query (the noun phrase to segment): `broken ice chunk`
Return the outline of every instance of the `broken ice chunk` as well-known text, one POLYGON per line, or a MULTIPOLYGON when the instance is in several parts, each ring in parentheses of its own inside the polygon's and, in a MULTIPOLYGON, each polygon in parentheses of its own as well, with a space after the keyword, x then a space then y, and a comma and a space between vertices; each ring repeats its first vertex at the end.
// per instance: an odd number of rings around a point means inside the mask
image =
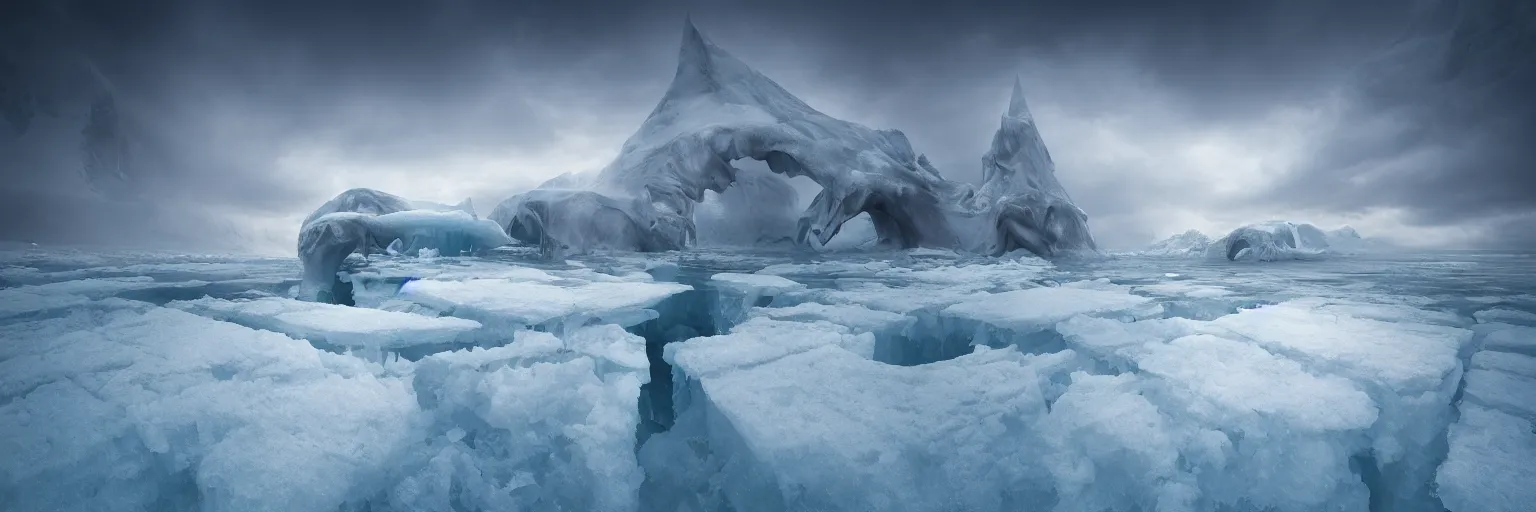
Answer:
POLYGON ((1291 430, 1311 432, 1367 429, 1376 420, 1377 410, 1370 398, 1354 382, 1334 376, 1320 377, 1309 374, 1295 361, 1276 356, 1256 346, 1209 335, 1194 335, 1176 339, 1166 344, 1149 345, 1136 360, 1141 369, 1185 391, 1180 399, 1209 406, 1191 405, 1190 410, 1207 416, 1206 421, 1221 425, 1255 425, 1267 422, 1283 422, 1291 430))
POLYGON ((1038 442, 1030 425, 1046 412, 1034 359, 1011 349, 987 351, 916 368, 885 365, 828 345, 777 357, 758 357, 729 364, 693 362, 694 349, 719 344, 718 356, 732 355, 725 342, 668 344, 669 357, 681 372, 679 386, 698 398, 683 404, 678 422, 670 431, 653 436, 640 450, 643 463, 658 490, 656 510, 715 510, 728 502, 741 511, 820 510, 999 510, 1015 504, 1047 499, 1050 493, 1042 472, 1023 462, 1036 459, 1038 442), (701 494, 689 475, 714 474, 720 483, 701 494))
POLYGON ((1481 345, 1483 350, 1501 351, 1536 356, 1536 328, 1495 323, 1483 325, 1490 326, 1495 329, 1484 337, 1481 345))
POLYGON ((1137 308, 1151 302, 1148 298, 1117 291, 1064 287, 1042 287, 992 294, 955 304, 945 309, 943 314, 985 323, 1023 334, 1048 329, 1056 323, 1077 315, 1090 314, 1105 314, 1125 318, 1149 316, 1149 310, 1137 308))
POLYGON ((375 377, 361 360, 322 352, 288 337, 164 308, 126 305, 94 316, 78 314, 5 327, 7 336, 20 335, 19 345, 35 350, 0 361, 0 451, 0 493, 8 510, 144 510, 162 508, 168 503, 196 503, 210 510, 334 510, 346 502, 373 496, 384 486, 381 477, 391 455, 407 444, 417 402, 408 386, 399 380, 375 377), (49 324, 68 330, 60 335, 49 324))
POLYGON ((554 331, 567 331, 590 323, 613 323, 627 328, 655 318, 659 315, 650 309, 671 296, 693 288, 683 284, 632 281, 551 283, 523 282, 499 279, 480 279, 464 281, 419 280, 409 282, 402 286, 399 297, 460 317, 473 319, 497 329, 534 327, 554 331))
POLYGON ((518 331, 512 344, 496 348, 433 354, 419 362, 412 383, 429 412, 429 442, 413 455, 424 462, 411 469, 387 497, 391 510, 590 510, 596 512, 634 511, 643 475, 634 458, 640 387, 650 379, 643 339, 608 325, 578 329, 564 340, 544 332, 518 331))
POLYGON ((1513 353, 1485 350, 1477 353, 1471 358, 1471 365, 1472 369, 1494 370, 1525 377, 1536 378, 1536 357, 1513 353))
POLYGON ((1301 302, 1288 302, 1244 311, 1219 318, 1210 323, 1210 331, 1218 335, 1227 332, 1249 339, 1277 353, 1298 359, 1319 370, 1337 372, 1403 394, 1416 393, 1440 388, 1459 368, 1458 351, 1473 338, 1469 330, 1434 325, 1379 321, 1318 310, 1316 306, 1301 302))
POLYGON ((1201 322, 1183 318, 1151 319, 1129 322, 1108 318, 1100 318, 1080 314, 1055 325, 1055 330, 1063 336, 1069 347, 1090 355, 1116 369, 1127 370, 1134 368, 1130 358, 1144 349, 1144 345, 1166 342, 1184 336, 1195 333, 1201 322))
POLYGON ((1530 420, 1536 421, 1536 379, 1498 371, 1475 369, 1467 372, 1465 379, 1464 400, 1530 420))
POLYGON ((978 296, 947 307, 939 314, 939 326, 924 326, 924 332, 939 331, 932 337, 949 336, 968 336, 972 345, 1015 345, 1028 352, 1053 352, 1063 347, 1062 339, 1052 329, 1057 323, 1079 315, 1102 316, 1128 320, 1153 316, 1163 311, 1148 298, 1130 294, 1106 282, 1080 282, 1068 286, 1033 288, 978 296))
POLYGON ((666 344, 663 355, 676 369, 692 377, 704 377, 738 368, 747 367, 825 346, 836 346, 854 349, 858 352, 873 352, 874 338, 872 334, 852 334, 844 327, 826 322, 796 322, 775 320, 764 318, 754 318, 735 327, 727 334, 695 338, 681 342, 666 344))
POLYGON ((302 301, 285 298, 272 297, 249 300, 225 300, 206 297, 198 300, 170 302, 167 306, 211 318, 232 322, 252 328, 278 332, 297 338, 339 347, 366 349, 371 352, 417 346, 470 342, 469 334, 482 326, 473 320, 449 317, 432 317, 416 314, 302 301))
POLYGON ((1536 464, 1536 429, 1530 420, 1474 405, 1463 405, 1459 422, 1449 427, 1449 454, 1437 473, 1438 494, 1446 508, 1452 512, 1512 512, 1527 511, 1536 500, 1536 464))
POLYGON ((1496 308, 1475 312, 1473 316, 1480 323, 1504 323, 1536 327, 1536 313, 1504 308, 1496 308))
POLYGON ((1430 499, 1431 491, 1426 485, 1435 466, 1431 448, 1453 416, 1451 404, 1462 375, 1461 355, 1469 347, 1474 333, 1466 329, 1407 322, 1381 322, 1318 309, 1323 305, 1317 301, 1293 301, 1244 311, 1216 319, 1201 329, 1212 334, 1251 341, 1275 354, 1299 361, 1312 373, 1339 375, 1357 381, 1381 409, 1379 420, 1371 429, 1372 454, 1383 475, 1376 495, 1394 508, 1401 508, 1430 499))
POLYGON ((748 313, 749 319, 760 318, 795 322, 828 323, 841 326, 851 333, 872 333, 875 341, 872 356, 877 361, 899 363, 900 355, 911 342, 905 337, 907 328, 914 324, 915 318, 907 315, 875 310, 852 304, 826 304, 810 302, 787 307, 752 308, 748 313))
POLYGON ((788 292, 806 289, 805 285, 779 276, 758 274, 720 273, 712 276, 710 282, 711 286, 721 291, 714 314, 716 330, 722 332, 727 330, 733 325, 745 319, 748 309, 757 306, 762 299, 775 297, 788 292))

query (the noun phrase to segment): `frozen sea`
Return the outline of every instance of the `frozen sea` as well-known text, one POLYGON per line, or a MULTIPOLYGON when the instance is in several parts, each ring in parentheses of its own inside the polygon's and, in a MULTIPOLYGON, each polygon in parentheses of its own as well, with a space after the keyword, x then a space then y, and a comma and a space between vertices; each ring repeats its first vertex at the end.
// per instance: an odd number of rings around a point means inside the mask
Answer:
POLYGON ((0 256, 0 510, 459 511, 1536 511, 1536 253, 1458 252, 1335 256, 1313 261, 1253 263, 1125 256, 1051 263, 1033 258, 978 258, 941 251, 823 254, 727 251, 598 255, 548 263, 519 248, 477 258, 354 258, 336 288, 346 305, 293 301, 301 270, 295 259, 10 246, 0 256))

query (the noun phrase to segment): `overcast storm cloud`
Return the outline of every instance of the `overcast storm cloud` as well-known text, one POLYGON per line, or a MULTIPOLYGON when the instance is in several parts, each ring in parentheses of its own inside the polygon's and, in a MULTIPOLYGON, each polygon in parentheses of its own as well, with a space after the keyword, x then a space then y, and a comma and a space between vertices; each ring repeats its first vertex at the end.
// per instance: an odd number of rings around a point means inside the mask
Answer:
POLYGON ((1062 182, 1089 216, 1101 246, 1124 250, 1192 227, 1213 233, 1266 218, 1308 220, 1327 228, 1348 223, 1365 233, 1420 247, 1531 247, 1536 238, 1536 179, 1531 168, 1536 130, 1533 5, 1519 0, 1408 1, 1210 1, 948 2, 701 2, 250 1, 55 2, 23 0, 0 6, 0 82, 3 239, 291 253, 300 218, 346 187, 372 187, 417 199, 452 203, 469 196, 482 209, 563 172, 596 170, 606 164, 659 99, 672 76, 685 15, 716 42, 828 115, 875 127, 900 129, 950 178, 974 181, 1016 75, 1021 78, 1062 182))

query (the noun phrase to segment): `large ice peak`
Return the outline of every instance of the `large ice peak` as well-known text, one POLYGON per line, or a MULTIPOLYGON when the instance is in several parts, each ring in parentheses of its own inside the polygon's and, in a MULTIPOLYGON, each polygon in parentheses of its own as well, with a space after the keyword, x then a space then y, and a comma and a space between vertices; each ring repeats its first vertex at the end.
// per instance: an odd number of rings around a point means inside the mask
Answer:
POLYGON ((1023 248, 1041 256, 1054 256, 1063 251, 1095 250, 1096 246, 1087 227, 1087 216, 1072 201, 1055 176, 1055 166, 1026 103, 1021 82, 1016 76, 1008 109, 1002 118, 991 147, 983 157, 983 182, 978 192, 979 201, 992 204, 997 213, 998 245, 993 252, 1023 248))
POLYGON ((792 115, 821 114, 771 80, 710 41, 693 23, 690 17, 684 24, 684 31, 680 46, 678 66, 673 81, 651 116, 667 112, 674 104, 707 95, 720 103, 759 107, 780 121, 792 115))
POLYGON ((733 164, 739 160, 764 161, 774 180, 804 175, 822 188, 800 216, 792 238, 802 245, 827 244, 848 220, 868 215, 882 245, 894 247, 930 247, 994 253, 1023 249, 1044 257, 1094 248, 1084 214, 1072 203, 1054 176, 1054 167, 1022 99, 1022 87, 1015 83, 1015 97, 985 160, 987 181, 980 192, 971 185, 945 180, 899 130, 877 130, 821 113, 713 43, 690 22, 685 23, 674 82, 614 161, 594 175, 571 175, 503 201, 490 216, 514 237, 544 247, 546 254, 597 249, 664 250, 684 247, 697 241, 695 210, 709 192, 721 193, 741 180, 744 172, 733 164))
POLYGON ((1027 105, 1024 94, 1021 79, 1016 76, 1014 82, 1008 110, 1005 116, 1033 123, 1033 117, 1027 105))

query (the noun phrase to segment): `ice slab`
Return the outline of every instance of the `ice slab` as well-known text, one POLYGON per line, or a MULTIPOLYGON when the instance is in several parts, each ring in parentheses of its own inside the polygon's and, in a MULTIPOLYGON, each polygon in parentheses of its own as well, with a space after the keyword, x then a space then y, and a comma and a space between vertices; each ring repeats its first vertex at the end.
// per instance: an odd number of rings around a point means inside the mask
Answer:
POLYGON ((912 317, 900 314, 875 310, 854 304, 826 304, 810 302, 786 307, 769 307, 752 309, 747 313, 750 318, 759 317, 787 321, 814 322, 819 321, 833 323, 843 326, 854 332, 891 333, 898 333, 914 321, 912 317))
POLYGON ((1381 413, 1370 434, 1373 457, 1384 477, 1376 498, 1394 508, 1421 506, 1433 492, 1424 485, 1431 479, 1435 460, 1431 448, 1453 417, 1451 403, 1463 373, 1460 356, 1471 346, 1472 330, 1429 324, 1379 321, 1326 311, 1322 301, 1298 300, 1244 311, 1216 319, 1202 328, 1203 332, 1250 341, 1271 352, 1298 361, 1313 373, 1339 375, 1358 382, 1375 402, 1381 413))
POLYGON ((919 325, 919 332, 937 338, 942 332, 952 336, 969 332, 970 344, 998 346, 1012 344, 1033 352, 1059 350, 1060 338, 1052 329, 1057 323, 1079 315, 1101 316, 1127 320, 1150 317, 1162 312, 1162 306, 1152 303, 1150 298, 1129 294, 1123 289, 1107 283, 1079 282, 1056 287, 1041 287, 982 295, 949 306, 941 311, 936 325, 919 325))
POLYGON ((1529 510, 1536 501, 1536 468, 1536 429, 1529 419, 1474 405, 1463 405, 1460 420, 1448 429, 1449 455, 1436 474, 1438 493, 1445 507, 1452 512, 1512 512, 1529 510))
POLYGON ((248 300, 227 300, 211 298, 170 302, 167 306, 212 318, 232 322, 252 328, 278 332, 297 338, 334 346, 361 349, 372 352, 424 345, 435 345, 471 341, 468 336, 482 326, 474 320, 449 317, 433 317, 416 314, 302 301, 285 298, 270 297, 248 300))
POLYGON ((719 287, 731 289, 747 295, 775 295, 790 291, 804 289, 805 285, 780 276, 759 274, 720 273, 711 276, 712 284, 719 287))
POLYGON ((143 304, 6 326, 6 340, 21 350, 0 362, 0 447, 8 455, 0 460, 0 496, 8 510, 141 510, 194 505, 211 510, 331 510, 378 493, 391 455, 409 441, 416 402, 408 385, 398 380, 376 377, 360 359, 320 352, 301 340, 143 304))
POLYGON ((1482 324, 1492 327, 1493 330, 1484 337, 1481 345, 1483 350, 1510 352, 1536 356, 1536 328, 1503 324, 1482 324))
POLYGON ((1474 313, 1474 318, 1481 323, 1504 323, 1536 327, 1536 313, 1504 308, 1495 308, 1479 311, 1474 313))
POLYGON ((1486 350, 1475 353, 1471 360, 1471 368, 1477 369, 1498 371, 1523 377, 1536 378, 1536 357, 1519 354, 1486 350))
MULTIPOLYGON (((715 510, 727 504, 741 511, 816 510, 994 510, 1047 495, 1039 486, 1041 476, 1026 464, 998 463, 1033 459, 1033 431, 1022 427, 1045 413, 1038 359, 1012 350, 987 350, 944 362, 917 367, 897 367, 874 362, 829 343, 803 350, 755 351, 750 340, 698 339, 668 346, 668 353, 691 400, 682 402, 683 413, 672 430, 652 437, 641 450, 642 460, 658 488, 656 509, 715 510), (700 493, 688 482, 693 475, 714 473, 723 484, 700 493), (702 452, 689 446, 707 442, 702 452)), ((795 338, 763 337, 757 344, 766 349, 780 343, 795 343, 795 338)))
POLYGON ((1498 371, 1474 369, 1466 373, 1465 379, 1464 400, 1530 420, 1536 421, 1536 378, 1529 377, 1498 371))
POLYGON ((650 309, 669 297, 693 288, 683 284, 633 281, 549 283, 498 279, 478 279, 462 281, 418 280, 405 283, 398 292, 399 297, 458 317, 472 319, 495 328, 515 328, 534 327, 557 330, 579 327, 589 322, 614 323, 627 327, 639 324, 657 317, 657 313, 650 309))
POLYGON ((863 357, 873 357, 875 339, 871 333, 855 334, 845 327, 827 322, 799 322, 775 320, 764 318, 753 318, 733 328, 731 332, 721 335, 693 338, 683 342, 666 344, 663 355, 677 370, 696 377, 705 377, 743 367, 755 365, 825 346, 837 346, 863 357))
POLYGON ((1190 411, 1208 416, 1204 420, 1217 425, 1252 428, 1266 423, 1283 423, 1291 430, 1308 432, 1354 430, 1364 430, 1373 424, 1377 416, 1376 406, 1367 394, 1352 381, 1334 376, 1313 376, 1298 362, 1274 355, 1257 346, 1209 335, 1193 335, 1176 339, 1166 344, 1151 344, 1135 360, 1141 370, 1187 392, 1181 399, 1191 400, 1190 411))
POLYGON ((1132 310, 1149 303, 1151 299, 1122 292, 1093 289, 1062 287, 1033 288, 993 294, 962 302, 948 307, 942 312, 946 315, 986 323, 1000 328, 1026 333, 1048 329, 1056 323, 1078 315, 1091 314, 1117 314, 1136 315, 1132 310))
POLYGON ((1200 322, 1183 318, 1149 319, 1132 322, 1127 322, 1117 319, 1079 315, 1058 323, 1053 328, 1063 336, 1070 348, 1091 356, 1115 369, 1128 370, 1134 368, 1133 357, 1145 350, 1147 345, 1166 342, 1197 332, 1200 322))
POLYGON ((1311 302, 1294 301, 1243 311, 1216 319, 1210 325, 1214 334, 1227 333, 1249 339, 1272 351, 1303 361, 1317 370, 1337 372, 1387 389, 1395 393, 1407 394, 1437 389, 1459 369, 1458 352, 1473 339, 1470 330, 1435 325, 1389 322, 1332 313, 1311 302))

